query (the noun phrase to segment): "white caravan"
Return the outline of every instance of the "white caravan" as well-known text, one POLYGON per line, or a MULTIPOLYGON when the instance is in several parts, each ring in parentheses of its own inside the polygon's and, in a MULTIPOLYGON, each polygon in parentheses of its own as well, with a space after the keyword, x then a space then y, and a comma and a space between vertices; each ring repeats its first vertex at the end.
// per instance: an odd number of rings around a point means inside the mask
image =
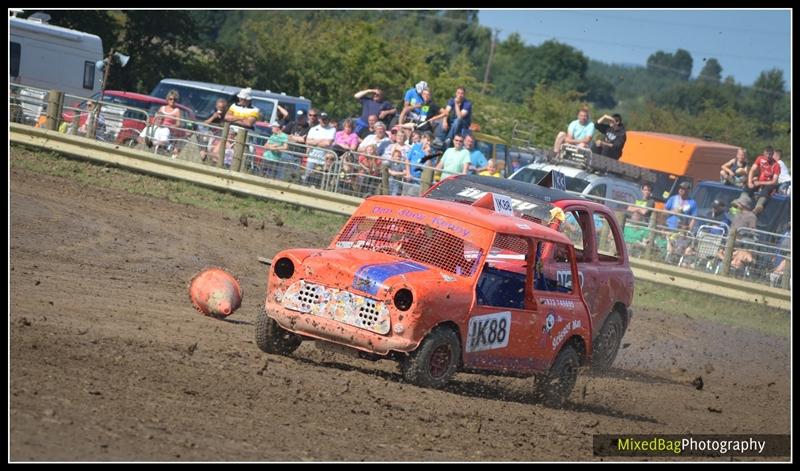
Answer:
POLYGON ((103 60, 102 42, 100 36, 47 24, 47 15, 41 17, 37 14, 27 19, 9 17, 10 38, 9 43, 9 82, 11 91, 20 90, 19 94, 26 115, 38 115, 41 109, 41 101, 47 91, 54 89, 76 96, 87 97, 100 92, 102 75, 96 68, 96 63, 103 60))

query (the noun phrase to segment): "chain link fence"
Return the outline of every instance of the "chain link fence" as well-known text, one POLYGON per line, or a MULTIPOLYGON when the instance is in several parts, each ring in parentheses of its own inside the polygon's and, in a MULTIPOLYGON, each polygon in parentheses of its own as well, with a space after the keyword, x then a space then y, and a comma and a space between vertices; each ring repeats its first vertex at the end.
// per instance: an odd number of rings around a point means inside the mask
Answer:
MULTIPOLYGON (((11 121, 125 145, 169 157, 249 174, 259 177, 362 198, 379 194, 419 196, 438 179, 434 158, 420 165, 366 153, 311 146, 291 141, 283 145, 270 144, 269 136, 227 124, 219 126, 183 119, 178 130, 171 129, 167 139, 158 139, 153 112, 124 105, 100 103, 100 109, 88 110, 89 99, 11 84, 9 102, 11 121)), ((670 227, 665 222, 672 212, 648 207, 648 217, 643 218, 626 210, 630 203, 594 196, 588 197, 615 209, 622 227, 624 241, 631 256, 719 276, 726 276, 786 289, 791 286, 791 231, 780 234, 745 228, 732 231, 729 225, 719 220, 681 215, 679 227, 670 227)))

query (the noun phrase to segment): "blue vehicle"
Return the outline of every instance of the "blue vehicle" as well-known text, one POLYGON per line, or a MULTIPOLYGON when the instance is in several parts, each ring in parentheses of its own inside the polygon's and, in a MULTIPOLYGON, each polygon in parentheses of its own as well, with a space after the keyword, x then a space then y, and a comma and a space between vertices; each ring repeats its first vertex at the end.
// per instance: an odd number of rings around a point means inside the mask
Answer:
MULTIPOLYGON (((695 187, 692 198, 697 202, 698 214, 703 214, 709 211, 714 200, 722 202, 729 208, 732 201, 740 196, 743 191, 742 188, 713 181, 702 181, 695 187)), ((791 198, 787 195, 775 194, 768 200, 762 213, 757 218, 757 229, 773 233, 783 233, 787 224, 789 223, 791 198)))

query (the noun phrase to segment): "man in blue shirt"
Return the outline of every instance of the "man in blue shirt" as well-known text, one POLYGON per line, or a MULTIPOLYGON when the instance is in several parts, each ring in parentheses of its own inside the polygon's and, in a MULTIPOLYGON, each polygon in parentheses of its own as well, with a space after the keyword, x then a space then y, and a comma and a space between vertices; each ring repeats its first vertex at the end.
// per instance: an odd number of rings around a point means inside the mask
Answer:
MULTIPOLYGON (((674 230, 678 229, 679 224, 683 218, 678 215, 697 216, 697 205, 695 201, 688 196, 690 187, 689 183, 685 181, 679 184, 678 194, 671 196, 665 203, 664 209, 676 213, 669 216, 666 220, 668 227, 674 230)), ((691 219, 687 226, 691 231, 695 223, 696 219, 691 219)))
POLYGON ((468 132, 471 124, 472 110, 472 105, 471 101, 465 98, 465 86, 459 86, 456 90, 454 97, 449 100, 445 110, 447 114, 447 118, 443 121, 441 132, 442 134, 446 132, 444 139, 445 147, 449 147, 455 135, 465 136, 468 132))
POLYGON ((368 89, 357 92, 353 97, 360 101, 362 106, 362 112, 357 122, 354 130, 357 135, 365 128, 369 126, 368 120, 370 115, 376 115, 380 121, 384 122, 387 126, 391 118, 397 111, 395 107, 388 101, 384 100, 384 96, 381 89, 368 89), (371 99, 364 96, 372 92, 371 99))
POLYGON ((404 124, 406 119, 410 121, 419 121, 419 117, 420 107, 424 101, 422 94, 424 90, 428 90, 428 84, 424 81, 420 81, 416 85, 405 92, 403 107, 406 113, 398 122, 398 124, 404 124))
POLYGON ((470 153, 470 161, 471 159, 470 171, 475 174, 478 174, 486 169, 488 162, 483 152, 475 148, 475 138, 471 135, 467 135, 465 138, 465 147, 470 153))
POLYGON ((595 129, 594 123, 589 120, 589 109, 585 107, 579 110, 576 120, 570 123, 566 133, 562 131, 558 133, 554 144, 553 151, 557 154, 563 144, 568 144, 575 145, 580 147, 589 148, 595 129))

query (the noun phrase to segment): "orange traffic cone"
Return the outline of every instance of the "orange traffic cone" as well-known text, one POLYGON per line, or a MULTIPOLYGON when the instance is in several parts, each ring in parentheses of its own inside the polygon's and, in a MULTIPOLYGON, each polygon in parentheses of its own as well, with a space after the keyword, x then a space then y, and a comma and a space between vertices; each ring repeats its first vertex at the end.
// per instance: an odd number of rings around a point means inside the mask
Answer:
POLYGON ((218 318, 225 318, 231 314, 240 307, 242 298, 242 291, 238 282, 233 276, 223 269, 215 267, 203 270, 194 276, 189 285, 189 296, 194 307, 202 314, 218 318))

